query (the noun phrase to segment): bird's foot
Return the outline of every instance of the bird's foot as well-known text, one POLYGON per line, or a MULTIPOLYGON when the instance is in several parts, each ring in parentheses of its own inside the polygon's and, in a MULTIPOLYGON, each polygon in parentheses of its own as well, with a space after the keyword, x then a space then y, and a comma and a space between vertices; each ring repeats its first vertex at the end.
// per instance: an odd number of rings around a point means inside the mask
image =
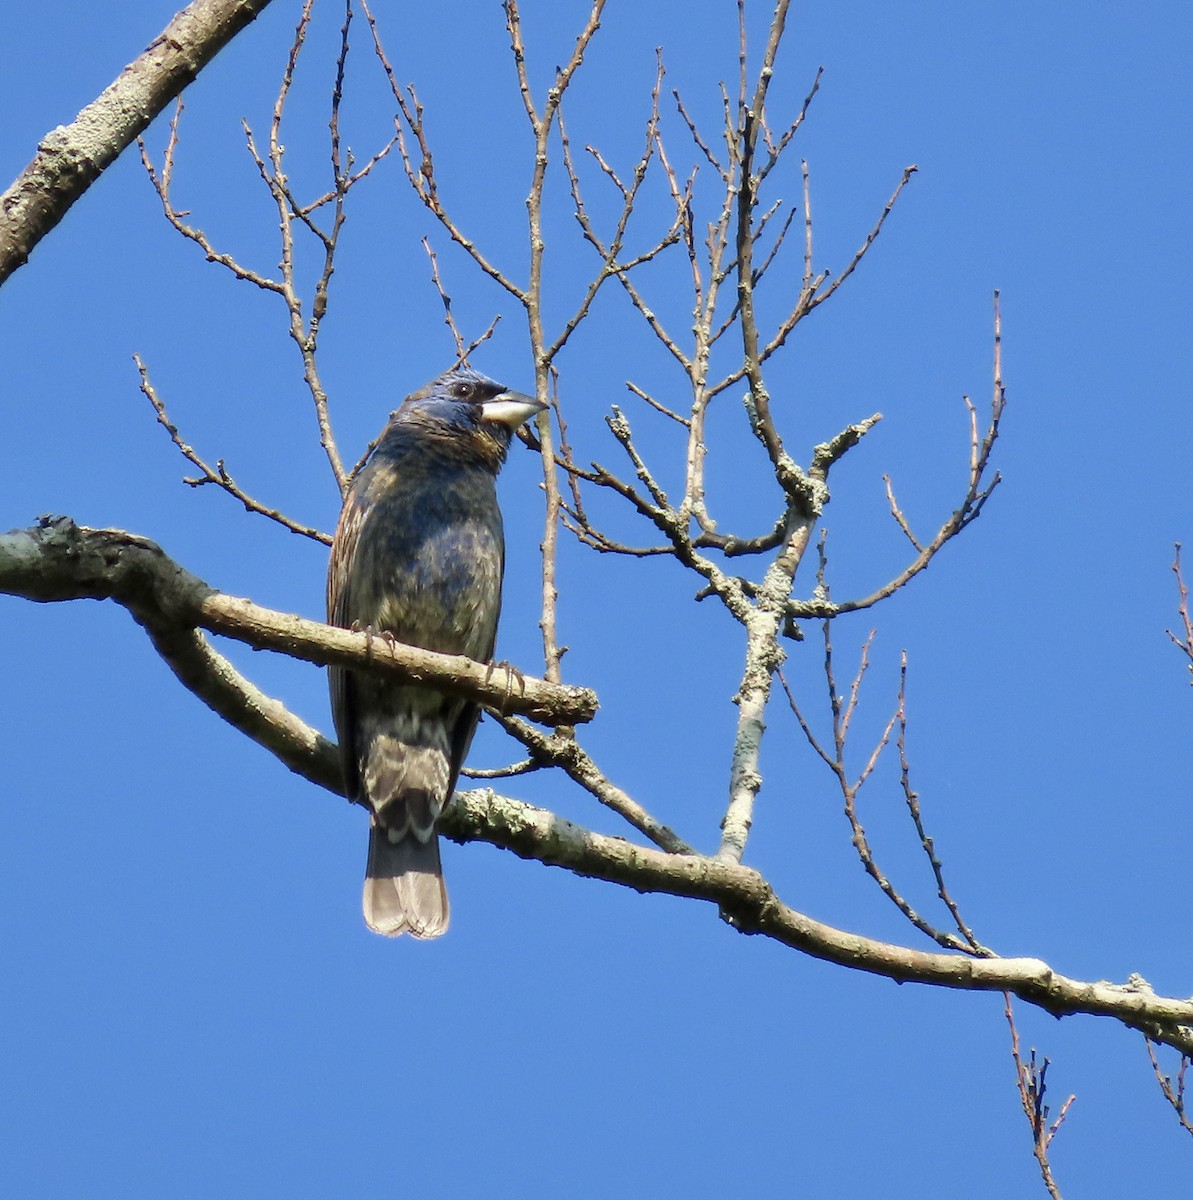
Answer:
POLYGON ((495 671, 501 669, 506 673, 505 684, 505 694, 500 708, 504 714, 513 693, 513 682, 516 678, 520 694, 525 695, 525 676, 514 664, 504 661, 488 664, 486 674, 486 682, 490 682, 495 671))
POLYGON ((375 638, 382 640, 386 645, 392 648, 398 641, 394 634, 386 629, 377 630, 371 625, 358 620, 353 622, 349 628, 354 632, 363 632, 366 636, 366 653, 370 658, 372 654, 372 643, 375 638))

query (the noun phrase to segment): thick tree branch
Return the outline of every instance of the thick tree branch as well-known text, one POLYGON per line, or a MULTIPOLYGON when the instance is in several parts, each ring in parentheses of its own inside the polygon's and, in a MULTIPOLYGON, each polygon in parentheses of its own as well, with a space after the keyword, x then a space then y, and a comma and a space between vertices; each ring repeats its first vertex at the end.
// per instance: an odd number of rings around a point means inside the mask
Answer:
POLYGON ((210 645, 202 631, 174 626, 167 627, 145 627, 158 652, 177 678, 213 711, 237 729, 275 755, 286 767, 314 783, 338 794, 342 791, 341 768, 337 746, 292 713, 278 700, 260 691, 210 645))
POLYGON ((783 451, 783 460, 791 466, 785 476, 789 490, 783 542, 758 587, 753 608, 743 622, 747 636, 745 667, 735 700, 739 711, 730 771, 730 798, 722 824, 721 859, 740 862, 752 822, 754 805, 762 785, 760 763, 766 716, 774 675, 786 657, 779 640, 787 621, 793 583, 811 538, 814 526, 829 498, 827 479, 832 466, 873 428, 882 416, 876 413, 814 448, 811 467, 806 476, 783 451))
POLYGON ((139 57, 123 69, 119 77, 69 125, 57 127, 45 135, 33 160, 0 198, 0 283, 26 262, 33 249, 112 162, 197 75, 218 52, 265 8, 270 0, 197 0, 179 13, 139 57))
POLYGON ((596 696, 588 689, 550 684, 501 665, 488 665, 397 643, 384 636, 329 627, 318 622, 266 609, 248 600, 219 593, 168 557, 155 543, 120 530, 95 530, 78 527, 68 518, 44 519, 38 527, 0 535, 0 591, 34 600, 111 599, 121 604, 159 640, 169 631, 203 629, 310 662, 390 671, 404 680, 427 683, 505 712, 515 712, 555 725, 591 721, 597 706, 596 696))
POLYGON ((592 832, 545 811, 487 790, 457 793, 440 823, 444 833, 458 842, 482 840, 531 859, 644 892, 657 892, 715 903, 741 933, 761 934, 818 959, 896 980, 972 991, 1008 991, 1058 1017, 1080 1013, 1113 1017, 1136 1029, 1163 1029, 1158 1039, 1180 1048, 1193 1042, 1193 1000, 1160 997, 1131 983, 1087 982, 1063 977, 1041 960, 1032 958, 981 958, 911 949, 844 931, 815 920, 783 904, 765 878, 751 868, 706 856, 674 854, 592 832))
MULTIPOLYGON (((761 934, 816 958, 897 980, 966 990, 1008 991, 1057 1016, 1079 1013, 1112 1017, 1186 1053, 1193 1051, 1193 1001, 1157 996, 1146 987, 1074 980, 1057 974, 1044 961, 1028 958, 982 958, 914 950, 830 927, 780 903, 771 885, 753 869, 697 854, 669 853, 593 832, 521 802, 486 790, 457 794, 441 820, 444 833, 460 842, 481 840, 577 874, 635 888, 715 903, 741 933, 761 934)), ((118 599, 143 623, 177 674, 210 705, 308 779, 339 794, 334 749, 326 739, 251 686, 188 625, 207 603, 233 599, 214 593, 149 542, 120 531, 82 530, 61 517, 36 529, 0 536, 0 590, 44 601, 84 597, 118 599)), ((357 649, 320 650, 321 658, 375 668, 402 669, 408 647, 386 647, 394 653, 370 656, 368 644, 383 645, 381 638, 334 630, 357 649)), ((434 675, 435 684, 477 695, 472 683, 434 675)), ((250 605, 258 617, 283 618, 250 605)), ((296 622, 319 630, 317 622, 296 622)))

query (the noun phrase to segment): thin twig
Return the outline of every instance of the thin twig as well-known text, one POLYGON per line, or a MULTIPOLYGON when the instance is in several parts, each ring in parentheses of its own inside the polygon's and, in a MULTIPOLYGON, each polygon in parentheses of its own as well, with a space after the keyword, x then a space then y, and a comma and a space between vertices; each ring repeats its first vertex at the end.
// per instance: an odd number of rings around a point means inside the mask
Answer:
POLYGON ((968 396, 963 397, 969 420, 969 483, 960 505, 943 523, 933 538, 904 570, 870 594, 860 599, 831 603, 822 598, 794 603, 793 614, 801 618, 833 618, 845 613, 861 611, 881 602, 902 588, 926 568, 943 547, 979 517, 987 501, 1001 482, 1001 475, 996 471, 989 476, 990 462, 1000 431, 1001 421, 1006 405, 1006 395, 1001 372, 1001 327, 999 311, 999 297, 996 291, 994 298, 994 380, 989 422, 984 432, 979 432, 976 407, 968 396))
POLYGON ((160 176, 154 168, 143 140, 137 139, 142 164, 161 202, 166 219, 180 234, 200 247, 208 261, 223 266, 237 278, 267 291, 283 294, 282 283, 245 267, 230 255, 217 251, 202 231, 186 223, 182 217, 190 215, 173 207, 171 188, 175 156, 180 138, 180 122, 184 106, 180 96, 176 103, 169 127, 169 133, 160 176))
POLYGON ((972 929, 964 919, 944 879, 943 864, 936 853, 934 839, 925 831, 918 793, 912 788, 910 767, 907 751, 907 716, 906 693, 908 663, 906 649, 902 653, 897 715, 898 731, 896 741, 900 765, 900 780, 905 802, 923 850, 929 862, 936 883, 938 896, 948 910, 962 938, 975 955, 986 957, 992 956, 994 952, 979 942, 972 929))
POLYGON ((528 758, 504 767, 490 769, 463 767, 460 773, 467 778, 476 779, 492 779, 513 777, 531 773, 545 768, 548 764, 532 758, 528 758))
MULTIPOLYGON (((851 841, 867 874, 913 926, 943 948, 988 958, 993 953, 979 944, 971 935, 962 939, 933 925, 915 909, 878 864, 857 810, 858 794, 875 769, 902 711, 901 707, 890 717, 858 776, 851 780, 846 765, 846 737, 849 721, 857 705, 861 682, 868 666, 868 654, 874 636, 873 631, 864 644, 858 670, 851 683, 848 701, 843 704, 835 684, 830 622, 824 621, 823 628, 825 650, 824 670, 833 724, 833 749, 831 754, 819 741, 799 705, 784 672, 779 671, 778 676, 792 712, 811 747, 835 776, 842 795, 844 812, 851 828, 851 841)), ((922 827, 916 822, 922 843, 925 839, 922 827)), ((950 913, 956 909, 949 901, 950 913)), ((956 915, 959 926, 965 928, 956 915)))
POLYGON ((633 382, 626 380, 626 388, 656 411, 685 428, 690 428, 691 424, 690 419, 683 416, 664 405, 653 397, 642 388, 633 382))
MULTIPOLYGON (((608 279, 617 277, 644 317, 649 310, 628 277, 630 271, 652 260, 681 239, 688 218, 692 181, 682 193, 668 164, 663 162, 676 211, 671 226, 649 249, 625 260, 621 256, 626 230, 655 152, 665 161, 659 129, 659 96, 665 70, 661 54, 658 58, 655 83, 651 93, 651 106, 646 128, 644 148, 634 167, 631 183, 626 185, 598 151, 590 145, 587 149, 604 174, 619 191, 623 205, 613 232, 607 240, 598 234, 588 212, 561 107, 557 113, 563 164, 574 204, 574 215, 584 237, 602 258, 600 268, 588 285, 581 303, 546 352, 551 361, 587 315, 598 292, 608 279)), ((669 337, 652 313, 650 322, 666 345, 669 337)))
POLYGON ((331 544, 332 536, 322 531, 297 522, 252 497, 237 485, 220 458, 213 469, 182 437, 176 425, 170 420, 165 406, 150 379, 147 368, 139 355, 133 355, 140 377, 140 389, 152 406, 158 420, 182 455, 202 473, 199 477, 184 477, 183 482, 192 487, 214 484, 242 503, 246 510, 269 518, 290 531, 327 545, 331 544))
POLYGON ((772 140, 767 130, 766 143, 769 156, 760 169, 760 179, 764 179, 777 164, 783 152, 805 121, 812 103, 819 89, 824 73, 824 66, 819 66, 809 91, 802 104, 798 114, 777 141, 772 140))
POLYGON ((423 121, 423 108, 412 85, 404 89, 399 83, 393 66, 383 47, 378 26, 367 0, 360 0, 371 34, 375 53, 387 78, 398 112, 393 119, 399 154, 408 181, 415 194, 453 239, 473 260, 482 271, 524 305, 527 301, 527 292, 487 258, 457 224, 441 202, 433 155, 423 121), (408 143, 407 132, 414 143, 414 148, 408 143))
POLYGON ((1152 1039, 1145 1036, 1145 1042, 1154 1075, 1166 1100, 1172 1108, 1182 1128, 1193 1136, 1193 1127, 1185 1104, 1186 1072, 1192 1060, 1188 1056, 1182 1055, 1175 1081, 1162 1071, 1152 1039))
POLYGON ((328 398, 320 379, 317 358, 319 327, 326 314, 336 251, 346 216, 346 195, 396 144, 396 135, 357 171, 351 151, 341 152, 340 113, 344 95, 353 7, 350 0, 346 0, 330 100, 329 147, 332 188, 303 205, 293 193, 285 171, 282 126, 313 11, 313 0, 306 0, 299 15, 271 115, 267 150, 264 154, 258 149, 251 125, 243 121, 247 149, 277 208, 280 238, 279 278, 268 277, 243 266, 234 256, 217 250, 202 232, 183 220, 185 214, 174 207, 170 194, 175 157, 178 145, 181 104, 175 109, 160 175, 155 171, 142 144, 142 162, 161 201, 167 219, 177 231, 200 246, 208 259, 225 267, 238 278, 283 297, 289 314, 288 331, 303 361, 303 376, 311 395, 322 446, 342 496, 351 482, 339 455, 329 413, 328 398), (296 283, 295 226, 308 230, 323 251, 323 264, 311 295, 309 318, 296 283), (330 223, 326 228, 317 223, 312 215, 330 203, 332 207, 330 223))
POLYGON ((912 531, 905 516, 896 500, 890 475, 884 472, 883 478, 891 514, 915 550, 922 554, 925 547, 917 540, 912 531))
POLYGON ((1025 1063, 1021 1055, 1018 1033, 1014 1019, 1010 994, 1004 992, 1005 1007, 1004 1012, 1011 1033, 1011 1049, 1021 1104, 1032 1133, 1034 1155, 1037 1161, 1043 1182, 1053 1200, 1062 1200, 1061 1193, 1053 1175, 1049 1160, 1049 1148, 1076 1098, 1074 1093, 1065 1100, 1057 1119, 1048 1125, 1049 1109, 1045 1102, 1047 1072, 1051 1061, 1045 1057, 1038 1065, 1034 1047, 1030 1052, 1029 1060, 1025 1063))
POLYGON ((490 709, 490 713, 503 725, 507 732, 526 747, 535 761, 560 768, 590 794, 629 823, 662 849, 675 854, 694 854, 694 850, 670 828, 659 821, 622 789, 612 783, 570 733, 546 733, 519 718, 505 715, 490 709))
POLYGON ((1193 674, 1193 622, 1191 622, 1189 604, 1189 593, 1183 577, 1181 557, 1182 546, 1178 541, 1175 545, 1174 563, 1172 568, 1176 578, 1179 598, 1178 613, 1181 619, 1183 636, 1179 637, 1170 630, 1166 633, 1174 644, 1183 651, 1190 660, 1188 667, 1193 674))
POLYGON ((430 244, 429 237, 423 236, 421 243, 428 258, 431 270, 432 282, 441 300, 444 310, 444 320, 455 342, 458 364, 466 361, 465 341, 455 322, 452 310, 452 301, 444 287, 439 273, 437 257, 430 244))

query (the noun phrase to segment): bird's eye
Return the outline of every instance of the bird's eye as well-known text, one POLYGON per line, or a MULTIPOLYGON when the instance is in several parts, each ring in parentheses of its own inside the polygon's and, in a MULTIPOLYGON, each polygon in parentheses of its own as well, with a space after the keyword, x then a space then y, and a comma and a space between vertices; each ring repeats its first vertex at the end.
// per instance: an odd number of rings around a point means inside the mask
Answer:
POLYGON ((464 400, 471 399, 474 391, 473 385, 469 382, 465 381, 459 381, 454 384, 452 390, 453 394, 457 399, 464 400))

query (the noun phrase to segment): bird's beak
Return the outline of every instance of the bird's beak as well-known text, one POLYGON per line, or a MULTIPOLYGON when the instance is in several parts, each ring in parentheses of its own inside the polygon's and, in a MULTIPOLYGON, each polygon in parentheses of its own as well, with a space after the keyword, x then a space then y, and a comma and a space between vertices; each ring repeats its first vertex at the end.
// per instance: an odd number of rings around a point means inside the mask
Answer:
POLYGON ((548 407, 531 396, 512 391, 505 391, 482 403, 482 419, 503 425, 512 431, 548 407))

